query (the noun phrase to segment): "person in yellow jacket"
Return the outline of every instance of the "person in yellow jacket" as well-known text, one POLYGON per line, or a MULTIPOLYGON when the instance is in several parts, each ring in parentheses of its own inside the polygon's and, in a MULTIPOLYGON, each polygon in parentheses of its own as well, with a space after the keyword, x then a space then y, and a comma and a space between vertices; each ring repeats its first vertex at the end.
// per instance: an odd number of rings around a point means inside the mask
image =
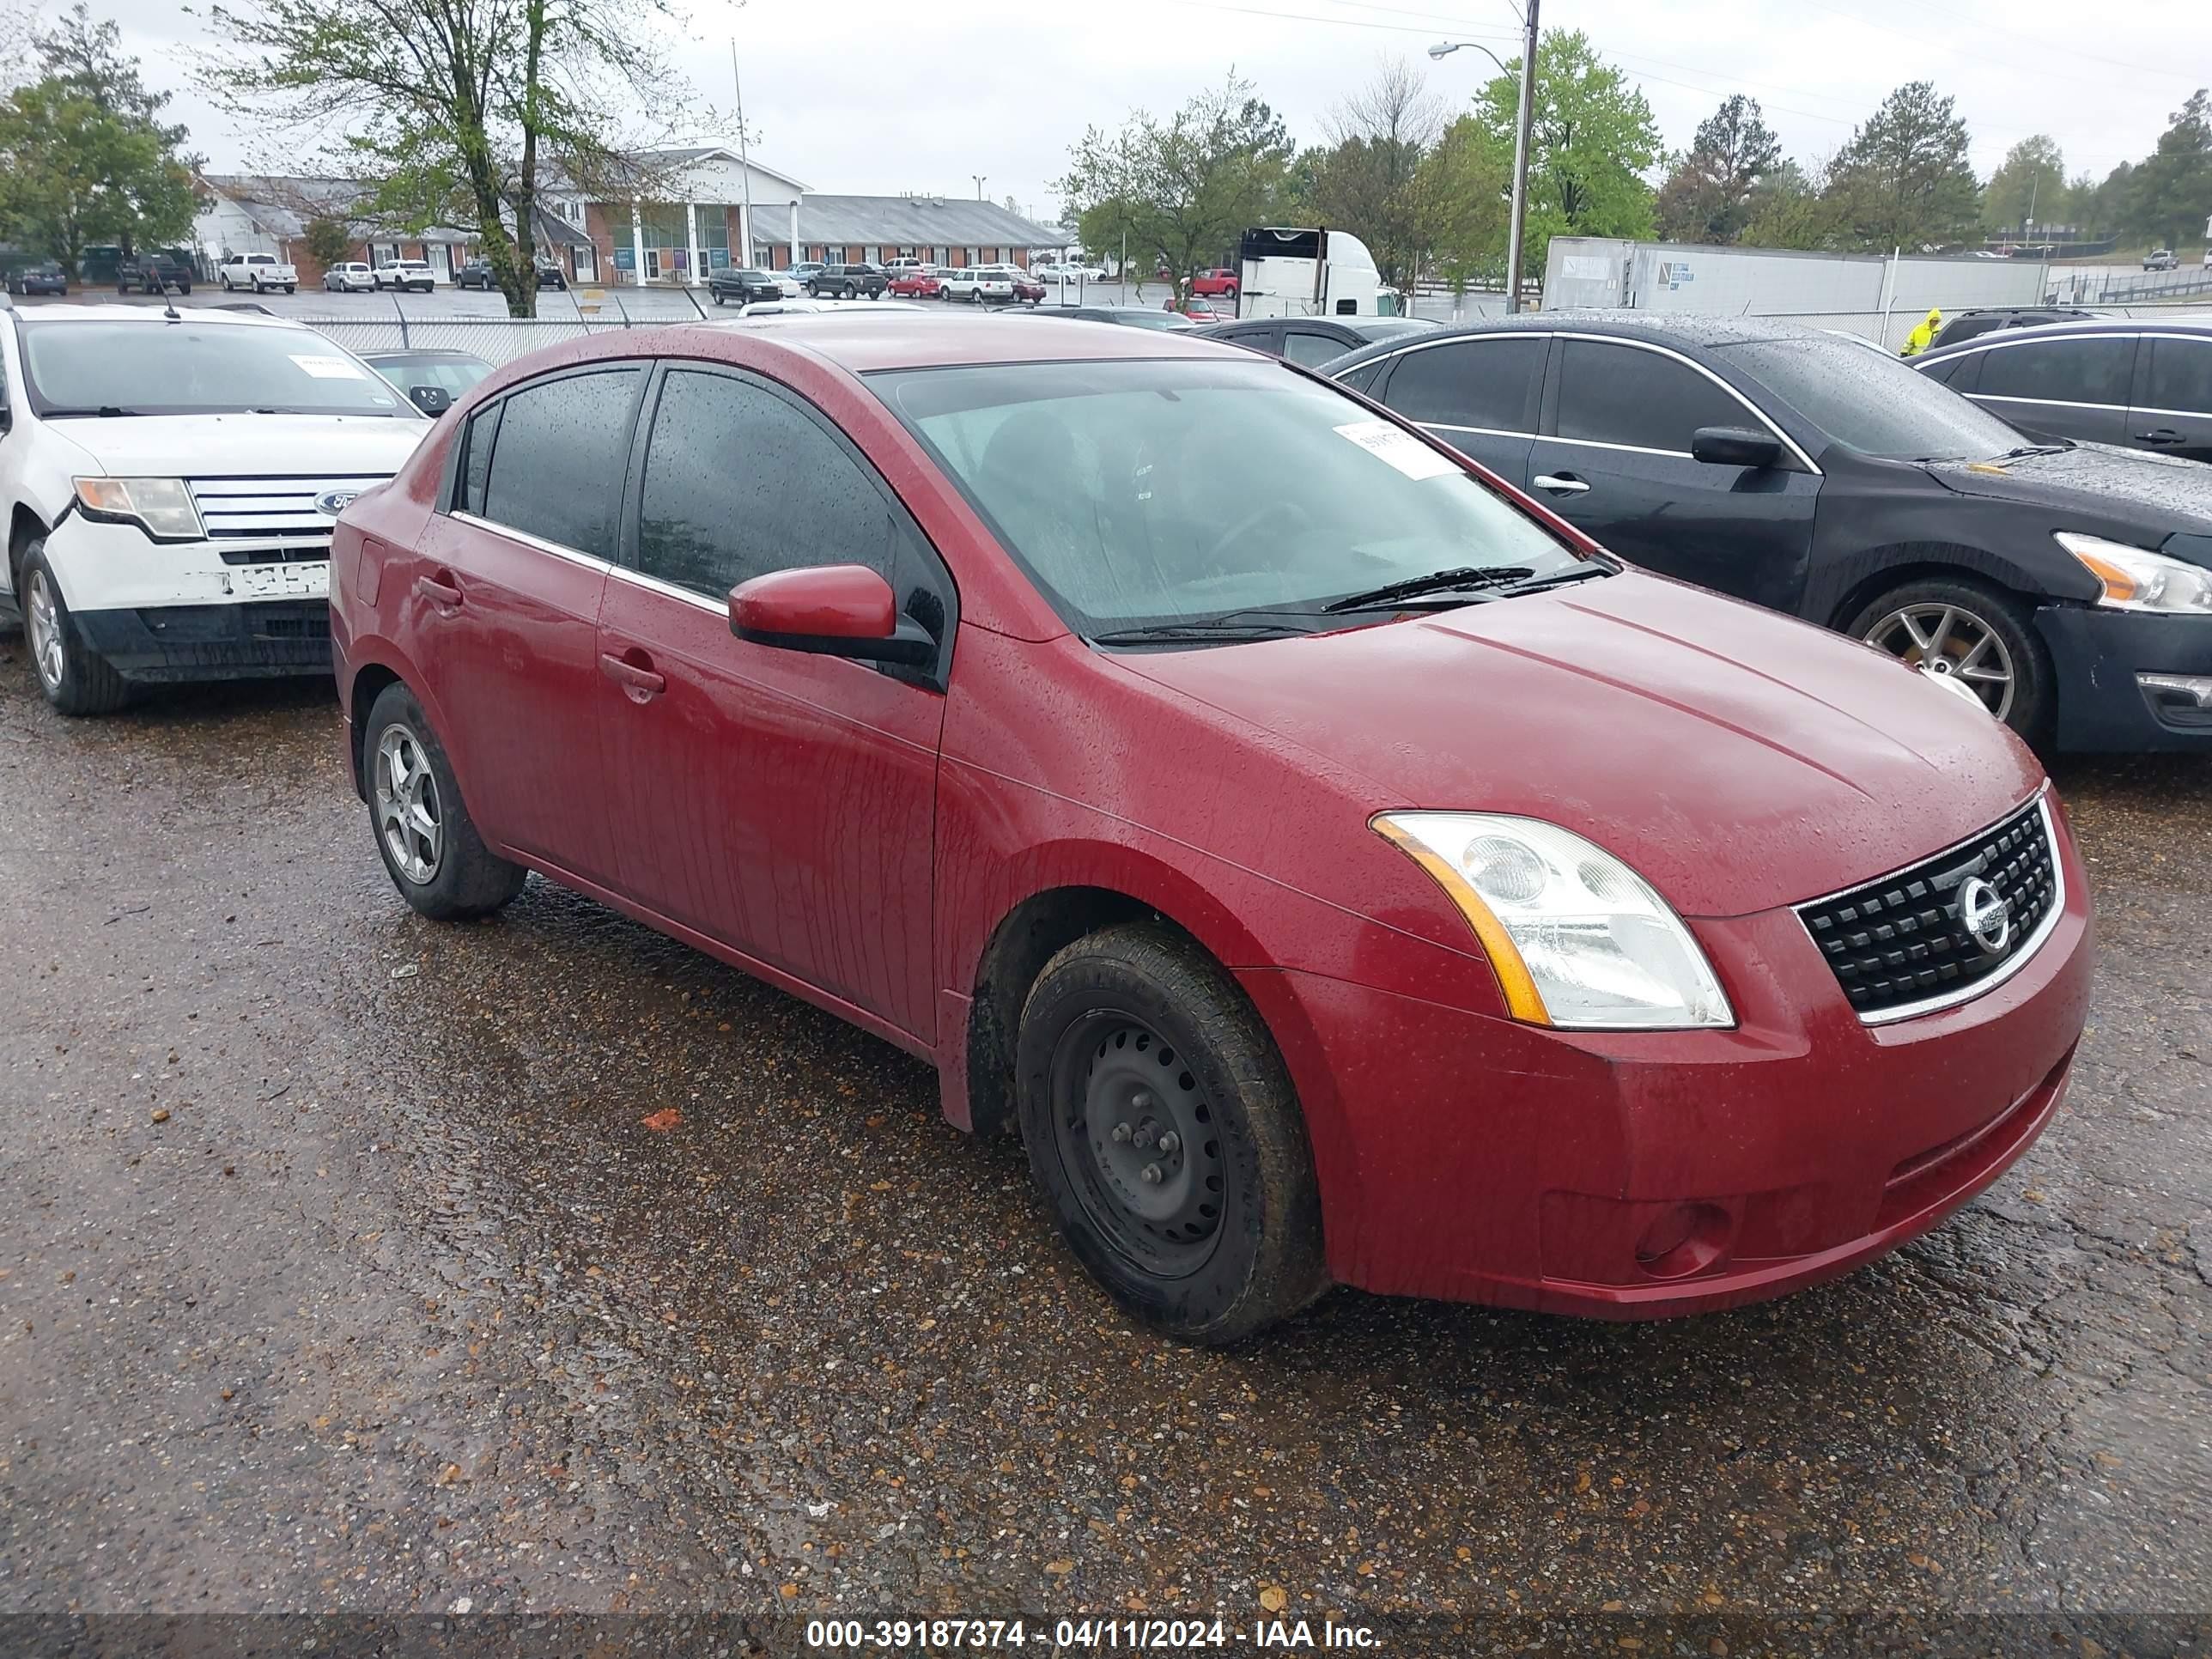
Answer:
POLYGON ((1943 323, 1940 308, 1931 308, 1926 317, 1908 336, 1900 355, 1907 358, 1919 354, 1928 349, 1943 323))

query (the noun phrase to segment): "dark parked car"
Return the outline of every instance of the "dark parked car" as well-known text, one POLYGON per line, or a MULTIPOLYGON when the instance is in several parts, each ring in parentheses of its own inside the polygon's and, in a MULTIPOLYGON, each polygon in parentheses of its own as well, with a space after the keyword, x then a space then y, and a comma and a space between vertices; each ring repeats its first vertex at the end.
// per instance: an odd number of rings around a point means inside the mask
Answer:
MULTIPOLYGON (((2034 757, 1979 711, 1848 642, 1620 565, 1411 428, 1285 364, 1206 341, 959 316, 882 326, 846 313, 737 327, 603 334, 508 365, 429 433, 392 483, 345 508, 331 546, 331 653, 368 839, 404 902, 439 921, 496 912, 538 872, 829 1010, 932 1066, 949 1119, 985 1137, 1019 1132, 1041 1198, 1076 1257, 1131 1312, 1191 1340, 1235 1341, 1345 1283, 1614 1319, 1711 1311, 1836 1276, 1919 1235, 2001 1176, 2059 1109, 2091 996, 2094 925, 2082 862, 2034 757)), ((550 961, 569 943, 558 915, 526 905, 512 929, 550 961)), ((788 1180, 780 1148, 750 1147, 755 1169, 788 1180)), ((823 1204, 859 1174, 816 1170, 823 1204)))
MULTIPOLYGON (((2212 468, 2126 452, 2040 443, 1898 360, 1831 334, 1771 319, 1589 312, 1501 319, 1370 347, 1332 368, 1335 378, 1423 423, 1630 561, 1850 633, 1974 696, 2025 735, 2069 750, 2212 749, 2212 468)), ((1998 357, 2040 336, 2022 332, 1990 353, 1998 357)))
POLYGON ((2033 437, 2115 445, 2212 463, 2212 322, 2093 319, 1984 338, 1963 348, 1928 353, 1912 361, 1914 368, 1976 401, 2033 437))
POLYGON ((774 273, 756 268, 726 268, 710 270, 706 285, 714 305, 773 301, 786 297, 782 278, 774 273))
POLYGON ((1946 321, 1928 349, 1938 349, 2001 330, 2036 327, 2059 322, 2094 319, 2098 313, 2074 307, 1987 307, 1959 313, 1946 321))
POLYGON ((68 289, 67 276, 57 262, 48 261, 40 264, 27 267, 9 276, 5 287, 9 294, 27 295, 65 295, 68 289))
MULTIPOLYGON (((494 289, 499 285, 488 260, 479 258, 465 264, 454 271, 453 280, 457 287, 494 289)), ((558 264, 540 259, 536 265, 537 288, 565 289, 568 285, 566 275, 558 264)))
POLYGON ((155 295, 172 289, 187 295, 193 290, 194 273, 189 265, 167 253, 156 253, 122 261, 117 265, 115 280, 118 295, 137 290, 155 295))
POLYGON ((819 270, 803 279, 807 295, 816 298, 878 299, 887 290, 889 279, 880 266, 871 263, 825 264, 819 270))
POLYGON ((1425 319, 1377 317, 1311 317, 1247 319, 1204 328, 1205 337, 1225 341, 1314 368, 1377 341, 1399 338, 1437 328, 1438 324, 1425 319))

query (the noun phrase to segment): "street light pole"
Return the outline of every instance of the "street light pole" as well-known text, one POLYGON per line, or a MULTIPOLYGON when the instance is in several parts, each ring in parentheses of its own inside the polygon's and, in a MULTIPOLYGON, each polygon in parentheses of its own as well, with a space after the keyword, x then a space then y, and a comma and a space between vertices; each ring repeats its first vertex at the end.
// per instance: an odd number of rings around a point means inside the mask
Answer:
POLYGON ((983 191, 982 187, 988 175, 971 175, 976 188, 976 198, 980 201, 983 199, 983 191))
MULTIPOLYGON (((1525 232, 1528 168, 1532 132, 1535 65, 1539 40, 1539 0, 1525 0, 1523 47, 1518 76, 1519 91, 1509 232, 1507 295, 1510 313, 1522 310, 1522 245, 1525 232)), ((1463 47, 1476 50, 1491 58, 1503 74, 1514 75, 1517 72, 1489 48, 1475 41, 1443 41, 1427 49, 1431 58, 1438 60, 1463 47)))

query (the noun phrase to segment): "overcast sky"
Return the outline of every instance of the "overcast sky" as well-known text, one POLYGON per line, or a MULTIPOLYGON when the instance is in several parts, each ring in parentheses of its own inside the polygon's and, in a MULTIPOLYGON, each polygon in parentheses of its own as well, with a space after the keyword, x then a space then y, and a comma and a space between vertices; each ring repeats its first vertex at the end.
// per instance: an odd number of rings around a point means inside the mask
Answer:
MULTIPOLYGON (((1455 111, 1494 69, 1473 51, 1431 63, 1424 49, 1437 38, 1480 39, 1509 60, 1518 52, 1511 0, 1040 0, 978 9, 877 0, 694 1, 681 53, 700 103, 696 122, 678 105, 659 112, 690 137, 722 137, 706 118, 731 108, 730 40, 737 40, 757 158, 824 192, 974 194, 979 172, 987 194, 1049 216, 1058 210, 1051 185, 1087 124, 1117 125, 1133 106, 1164 112, 1234 69, 1280 112, 1300 142, 1314 141, 1328 108, 1389 56, 1407 57, 1455 111)), ((2070 172, 2104 173, 2147 153, 2192 87, 2212 81, 2212 4, 2179 0, 1551 0, 1541 13, 1546 27, 1577 27, 1642 85, 1668 147, 1680 147, 1722 97, 1739 89, 1759 99, 1789 153, 1809 162, 1835 149, 1893 86, 1924 76, 1956 98, 1984 176, 2016 139, 2041 130, 2058 140, 2070 172)), ((177 91, 176 111, 218 170, 261 165, 252 135, 213 111, 191 89, 182 57, 201 37, 197 20, 158 0, 90 0, 95 15, 115 15, 153 82, 177 91)))

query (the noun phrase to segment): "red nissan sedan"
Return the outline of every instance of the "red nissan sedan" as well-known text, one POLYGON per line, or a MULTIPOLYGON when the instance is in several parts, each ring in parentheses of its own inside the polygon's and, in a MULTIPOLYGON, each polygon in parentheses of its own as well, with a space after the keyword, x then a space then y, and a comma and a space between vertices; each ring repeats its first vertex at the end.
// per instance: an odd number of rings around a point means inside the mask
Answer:
POLYGON ((2017 1159, 2058 1109, 2090 994, 2090 898, 2063 814, 2031 754, 1977 707, 1854 641, 1627 568, 1419 429, 1286 363, 1187 337, 1055 320, 875 312, 599 336, 513 363, 469 393, 397 477, 343 515, 331 548, 332 636, 355 776, 391 879, 428 917, 481 916, 512 900, 532 870, 826 1008, 932 1062, 954 1125, 1022 1136, 1042 1195, 1074 1253, 1127 1309, 1186 1339, 1234 1340, 1340 1284, 1613 1318, 1720 1310, 1837 1275, 1932 1226, 2017 1159))

